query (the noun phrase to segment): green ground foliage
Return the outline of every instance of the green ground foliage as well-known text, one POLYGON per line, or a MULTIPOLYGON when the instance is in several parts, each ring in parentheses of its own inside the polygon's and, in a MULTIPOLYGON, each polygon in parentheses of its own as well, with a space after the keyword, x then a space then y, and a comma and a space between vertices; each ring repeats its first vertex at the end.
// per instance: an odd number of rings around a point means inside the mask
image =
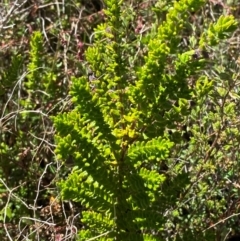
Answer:
POLYGON ((238 1, 188 0, 126 0, 36 1, 8 1, 0 2, 0 131, 0 240, 86 240, 116 240, 120 241, 181 240, 223 241, 240 232, 239 205, 239 128, 240 100, 239 75, 240 64, 239 51, 239 26, 240 6, 238 1))

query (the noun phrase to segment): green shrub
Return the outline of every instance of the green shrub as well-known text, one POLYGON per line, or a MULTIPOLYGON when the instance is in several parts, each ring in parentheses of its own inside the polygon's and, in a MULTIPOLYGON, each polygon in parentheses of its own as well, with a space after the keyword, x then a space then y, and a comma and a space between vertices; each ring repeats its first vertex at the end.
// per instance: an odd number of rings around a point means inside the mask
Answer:
MULTIPOLYGON (((79 233, 79 240, 93 240, 94 236, 97 240, 158 240, 195 239, 196 234, 199 240, 209 238, 215 233, 211 231, 204 233, 199 225, 204 221, 205 216, 198 215, 196 220, 190 225, 188 219, 184 219, 183 210, 186 206, 187 195, 198 195, 202 200, 209 186, 201 186, 194 192, 196 176, 194 168, 195 162, 186 165, 188 155, 198 142, 197 127, 192 128, 196 138, 183 142, 182 127, 191 113, 194 120, 194 110, 200 107, 202 101, 215 90, 215 82, 204 73, 212 66, 213 60, 209 55, 209 49, 217 47, 236 29, 237 23, 232 16, 221 16, 215 23, 211 23, 198 37, 189 35, 190 45, 182 47, 182 35, 188 25, 189 12, 196 12, 204 5, 206 1, 192 0, 181 0, 169 6, 165 21, 158 25, 153 26, 152 31, 137 34, 127 28, 130 24, 135 13, 131 6, 126 7, 124 1, 106 0, 107 8, 105 12, 107 19, 105 23, 99 25, 95 31, 93 45, 87 49, 86 54, 88 65, 86 70, 94 73, 80 78, 72 77, 73 84, 70 93, 75 106, 71 112, 58 115, 54 120, 57 132, 56 137, 58 158, 64 162, 70 159, 74 160, 75 166, 67 179, 59 183, 63 198, 81 203, 84 207, 81 218, 83 226, 79 233), (187 153, 178 153, 184 143, 187 153), (198 106, 192 108, 193 103, 198 106)), ((198 171, 205 167, 210 172, 214 167, 203 162, 197 166, 198 171)), ((216 204, 207 201, 206 205, 210 207, 216 204)), ((159 15, 158 8, 157 4, 153 10, 159 15)))

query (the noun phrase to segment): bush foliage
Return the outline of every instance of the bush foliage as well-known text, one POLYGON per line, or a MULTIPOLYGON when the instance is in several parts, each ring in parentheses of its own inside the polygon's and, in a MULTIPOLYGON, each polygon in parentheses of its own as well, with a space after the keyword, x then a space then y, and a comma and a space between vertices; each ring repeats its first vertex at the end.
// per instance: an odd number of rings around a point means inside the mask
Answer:
MULTIPOLYGON (((75 168, 65 181, 61 182, 60 186, 64 198, 80 202, 87 209, 82 212, 82 222, 86 225, 80 232, 80 240, 87 240, 96 236, 101 240, 165 240, 169 235, 169 229, 173 231, 170 237, 175 239, 192 240, 191 235, 196 235, 197 231, 208 227, 209 223, 202 224, 204 210, 196 200, 200 197, 201 201, 207 196, 211 183, 211 170, 215 170, 208 156, 202 157, 194 152, 194 158, 190 154, 192 149, 203 147, 199 142, 200 124, 196 130, 194 114, 200 113, 202 102, 218 89, 213 79, 205 73, 214 62, 214 57, 210 57, 209 50, 220 46, 236 28, 237 24, 232 15, 222 16, 214 23, 210 23, 207 29, 202 32, 198 38, 192 35, 188 36, 193 45, 180 49, 182 33, 187 30, 188 11, 198 11, 205 1, 176 1, 168 11, 165 21, 148 33, 139 35, 133 40, 126 31, 131 19, 125 16, 125 4, 107 0, 106 22, 99 25, 95 32, 93 45, 87 49, 86 56, 88 66, 95 78, 90 79, 85 76, 78 78, 72 78, 73 84, 70 93, 73 98, 75 108, 72 112, 60 115, 55 118, 55 125, 58 132, 56 153, 60 159, 67 160, 70 154, 75 163, 75 168), (188 120, 192 135, 180 156, 169 155, 170 150, 175 150, 187 142, 181 141, 181 125, 188 120), (180 214, 183 207, 190 216, 197 210, 198 214, 190 219, 180 214), (197 179, 206 172, 207 173, 199 184, 197 179), (197 185, 203 185, 199 190, 194 190, 197 185), (204 178, 208 180, 210 184, 205 184, 204 178), (195 164, 197 169, 191 170, 195 164), (195 103, 192 108, 189 103, 195 103), (135 45, 139 48, 137 53, 135 45), (191 204, 192 210, 187 206, 191 204), (180 230, 185 227, 184 232, 180 230), (187 153, 188 158, 183 154, 187 153)), ((218 211, 224 207, 221 199, 217 205, 210 200, 210 214, 218 211)), ((212 234, 212 232, 199 232, 198 237, 212 234)), ((220 128, 220 124, 215 120, 213 124, 220 128)), ((204 220, 212 217, 205 214, 204 220)), ((205 149, 206 154, 210 151, 205 149)))
POLYGON ((1 125, 0 174, 1 196, 0 217, 2 229, 1 240, 177 240, 224 240, 234 233, 239 233, 238 202, 239 116, 239 95, 238 26, 239 8, 238 3, 233 1, 228 3, 202 0, 159 1, 119 1, 115 0, 97 1, 92 0, 60 4, 43 1, 40 5, 31 1, 15 4, 1 4, 3 17, 0 23, 3 37, 1 44, 2 57, 0 91, 1 125))

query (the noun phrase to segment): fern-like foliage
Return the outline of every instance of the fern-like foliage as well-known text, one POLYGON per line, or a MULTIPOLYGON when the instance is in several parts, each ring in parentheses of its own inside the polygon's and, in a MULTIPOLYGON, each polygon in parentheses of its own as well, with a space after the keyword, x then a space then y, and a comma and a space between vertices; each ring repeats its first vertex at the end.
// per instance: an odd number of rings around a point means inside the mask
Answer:
POLYGON ((33 87, 38 85, 41 80, 41 76, 42 77, 39 72, 41 72, 43 71, 39 68, 42 68, 43 62, 42 58, 43 46, 43 38, 41 33, 37 31, 35 32, 34 32, 30 42, 31 50, 29 54, 30 56, 30 62, 28 65, 28 72, 29 70, 28 79, 28 83, 26 84, 29 89, 33 89, 33 87))
MULTIPOLYGON (((64 161, 71 157, 75 163, 75 167, 66 180, 62 181, 59 185, 62 191, 63 198, 80 202, 86 209, 82 214, 81 220, 84 224, 84 228, 79 232, 80 240, 89 240, 94 237, 100 240, 138 240, 164 240, 164 230, 167 210, 171 208, 172 202, 165 196, 170 194, 173 203, 177 195, 174 190, 169 194, 163 187, 168 177, 161 170, 162 161, 167 160, 174 140, 170 141, 165 129, 175 127, 189 112, 189 101, 192 97, 192 88, 188 82, 191 77, 200 74, 207 64, 207 59, 201 58, 194 59, 195 50, 181 51, 177 48, 181 41, 180 35, 186 24, 189 11, 196 11, 206 2, 202 0, 186 0, 176 1, 167 15, 166 20, 158 28, 156 33, 148 33, 154 38, 147 38, 147 55, 142 59, 137 60, 132 58, 132 40, 126 35, 126 26, 131 19, 127 18, 124 6, 124 1, 107 0, 105 13, 107 17, 106 23, 98 26, 94 35, 94 45, 88 48, 86 55, 89 66, 97 77, 89 81, 86 75, 80 78, 72 78, 73 85, 71 91, 75 108, 72 112, 59 115, 53 119, 57 130, 56 138, 58 158, 64 161)), ((223 17, 217 24, 210 26, 208 33, 201 36, 199 45, 202 49, 208 45, 213 45, 218 42, 212 40, 211 32, 218 32, 217 39, 225 38, 228 31, 234 29, 236 22, 230 17, 223 17)), ((207 84, 202 86, 203 92, 207 90, 207 84)), ((141 35, 135 40, 141 42, 141 35)), ((182 176, 175 175, 176 180, 182 176)))

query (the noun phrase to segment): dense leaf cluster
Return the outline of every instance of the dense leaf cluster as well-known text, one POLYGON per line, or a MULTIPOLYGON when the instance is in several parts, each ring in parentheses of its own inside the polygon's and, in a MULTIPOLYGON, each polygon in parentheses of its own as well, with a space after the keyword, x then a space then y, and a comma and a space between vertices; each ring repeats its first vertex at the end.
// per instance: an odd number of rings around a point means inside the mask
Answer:
MULTIPOLYGON (((144 36, 146 53, 143 59, 134 60, 128 50, 132 48, 133 43, 126 33, 124 14, 124 4, 113 0, 106 1, 107 8, 105 12, 107 20, 95 30, 94 45, 86 50, 87 64, 96 77, 90 80, 86 77, 72 78, 73 84, 70 92, 75 106, 73 111, 59 116, 55 118, 55 125, 58 132, 57 139, 57 150, 58 158, 66 161, 70 153, 75 162, 75 168, 66 181, 60 182, 63 198, 78 201, 87 208, 82 214, 82 222, 87 225, 79 233, 80 240, 87 240, 97 236, 101 240, 164 240, 168 238, 191 240, 196 233, 200 231, 198 238, 209 238, 214 232, 202 232, 208 228, 209 223, 201 224, 199 220, 208 220, 211 216, 200 214, 202 210, 201 205, 193 202, 191 211, 188 206, 192 200, 197 198, 202 200, 208 189, 207 184, 196 191, 195 187, 201 175, 205 173, 205 163, 200 163, 197 172, 190 164, 184 169, 188 161, 184 154, 191 155, 190 148, 196 148, 199 143, 193 132, 191 140, 179 154, 183 152, 182 158, 176 162, 175 153, 169 154, 171 149, 178 148, 184 143, 176 137, 182 134, 178 127, 188 119, 190 128, 194 124, 191 115, 200 106, 198 102, 203 98, 207 98, 216 88, 214 81, 205 73, 213 63, 214 58, 206 56, 210 48, 216 48, 238 26, 233 16, 221 16, 215 23, 211 23, 195 41, 194 49, 190 48, 180 51, 177 47, 182 43, 181 35, 186 27, 186 21, 189 16, 189 11, 197 11, 206 1, 184 1, 175 2, 169 10, 164 22, 156 29, 144 36), (194 208, 198 212, 197 219, 182 219, 181 212, 184 208, 191 216, 194 212, 194 208), (161 169, 162 162, 166 162, 167 169, 164 174, 161 169), (190 102, 195 102, 196 108, 191 108, 190 102), (201 51, 203 56, 198 56, 197 51, 201 51), (189 83, 192 78, 195 83, 191 85, 189 83), (170 128, 174 134, 169 135, 170 128)), ((143 36, 139 35, 135 41, 140 42, 143 36)), ((206 178, 211 174, 209 168, 206 178)), ((217 209, 221 209, 221 200, 217 209)), ((205 185, 203 180, 199 185, 205 185)))
POLYGON ((238 26, 239 8, 238 1, 218 1, 192 0, 168 1, 163 0, 135 1, 100 0, 55 2, 45 0, 40 2, 28 0, 1 3, 0 24, 1 33, 0 92, 1 125, 0 154, 0 240, 194 240, 225 240, 233 233, 239 233, 239 163, 239 85, 238 26))

